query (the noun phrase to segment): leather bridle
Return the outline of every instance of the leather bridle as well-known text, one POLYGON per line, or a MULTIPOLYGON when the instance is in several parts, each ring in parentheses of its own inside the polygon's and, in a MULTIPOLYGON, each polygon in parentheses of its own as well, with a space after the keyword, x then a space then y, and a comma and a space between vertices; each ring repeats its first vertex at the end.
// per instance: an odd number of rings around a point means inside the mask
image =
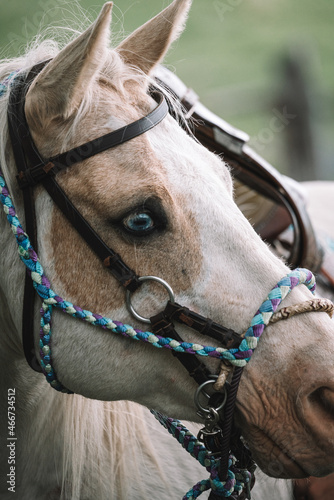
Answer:
MULTIPOLYGON (((156 108, 146 116, 122 128, 48 159, 43 159, 33 142, 25 116, 24 107, 26 93, 34 79, 49 61, 45 61, 33 67, 29 74, 17 77, 10 93, 8 112, 9 131, 15 160, 18 170, 17 179, 20 187, 23 191, 27 233, 35 246, 37 241, 33 194, 33 187, 41 183, 55 203, 65 216, 120 284, 129 292, 135 291, 142 283, 138 275, 125 264, 121 257, 106 244, 77 209, 57 182, 55 175, 75 164, 108 149, 115 147, 144 133, 160 123, 167 114, 169 109, 165 97, 155 90, 151 94, 158 104, 156 108)), ((153 332, 172 336, 176 341, 181 339, 174 327, 174 322, 182 323, 204 335, 209 336, 220 342, 224 348, 235 348, 240 342, 240 336, 232 330, 216 323, 184 307, 169 301, 164 312, 151 319, 153 332)), ((27 280, 26 291, 24 299, 23 334, 22 333, 25 355, 30 366, 36 371, 42 371, 35 359, 32 317, 33 299, 34 295, 30 287, 30 280, 27 280)), ((201 384, 210 378, 210 372, 196 357, 175 353, 197 383, 201 384)))

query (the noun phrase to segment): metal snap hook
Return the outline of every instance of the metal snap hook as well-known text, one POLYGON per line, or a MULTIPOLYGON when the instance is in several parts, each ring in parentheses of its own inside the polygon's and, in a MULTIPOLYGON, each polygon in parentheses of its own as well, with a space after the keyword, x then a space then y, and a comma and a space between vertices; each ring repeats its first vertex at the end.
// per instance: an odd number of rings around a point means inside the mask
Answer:
MULTIPOLYGON (((138 278, 138 282, 150 281, 154 281, 159 283, 164 286, 167 291, 169 295, 169 300, 171 303, 175 303, 175 296, 173 291, 169 284, 164 280, 158 277, 152 276, 144 276, 138 278)), ((142 322, 150 324, 151 322, 149 318, 146 318, 137 313, 133 306, 131 302, 131 291, 127 289, 126 294, 126 304, 128 309, 133 316, 138 320, 142 322)))

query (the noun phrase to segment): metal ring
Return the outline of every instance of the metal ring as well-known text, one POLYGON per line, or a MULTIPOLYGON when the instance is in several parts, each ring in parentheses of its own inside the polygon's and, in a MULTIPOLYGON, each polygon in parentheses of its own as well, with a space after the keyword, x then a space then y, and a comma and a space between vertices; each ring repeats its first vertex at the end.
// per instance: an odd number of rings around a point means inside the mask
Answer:
MULTIPOLYGON (((169 284, 161 278, 153 276, 145 276, 137 278, 139 279, 137 280, 141 282, 148 281, 155 281, 159 283, 164 286, 168 293, 170 302, 173 303, 175 302, 175 296, 173 291, 169 284)), ((151 323, 150 319, 142 316, 137 313, 134 308, 131 302, 131 294, 130 290, 127 290, 126 295, 126 304, 128 309, 135 318, 140 321, 146 323, 151 323)))
MULTIPOLYGON (((212 378, 206 381, 198 387, 195 393, 194 400, 196 406, 199 411, 204 413, 205 414, 210 414, 211 412, 212 407, 208 406, 209 407, 203 407, 201 403, 199 398, 201 394, 208 396, 208 394, 202 390, 208 385, 214 385, 219 376, 215 375, 211 375, 212 378)), ((223 408, 226 402, 227 398, 227 392, 228 391, 224 390, 224 398, 222 402, 218 407, 213 409, 218 412, 223 408)), ((217 392, 219 391, 214 391, 217 392)))

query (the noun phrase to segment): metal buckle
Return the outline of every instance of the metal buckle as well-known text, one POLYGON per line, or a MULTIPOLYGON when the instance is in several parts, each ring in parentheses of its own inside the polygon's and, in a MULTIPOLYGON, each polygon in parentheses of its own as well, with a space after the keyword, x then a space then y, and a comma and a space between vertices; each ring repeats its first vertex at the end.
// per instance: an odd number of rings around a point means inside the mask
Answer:
MULTIPOLYGON (((167 291, 169 295, 169 301, 174 304, 175 300, 175 296, 173 291, 169 284, 164 280, 158 277, 152 276, 144 276, 138 278, 138 282, 150 281, 154 281, 159 283, 164 286, 167 291)), ((137 313, 133 306, 131 302, 131 291, 127 289, 126 294, 126 304, 128 309, 135 318, 140 321, 146 323, 150 324, 151 322, 149 318, 146 318, 137 313)))

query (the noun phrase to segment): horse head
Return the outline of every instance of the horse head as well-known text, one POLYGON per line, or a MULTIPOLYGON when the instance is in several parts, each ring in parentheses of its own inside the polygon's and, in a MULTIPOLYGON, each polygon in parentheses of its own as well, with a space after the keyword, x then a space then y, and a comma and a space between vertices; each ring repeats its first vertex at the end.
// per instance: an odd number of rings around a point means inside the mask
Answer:
MULTIPOLYGON (((103 240, 140 276, 157 276, 169 284, 178 303, 242 335, 262 302, 277 282, 290 271, 260 238, 238 208, 233 198, 233 183, 229 168, 223 160, 196 142, 172 116, 168 115, 150 130, 116 147, 83 159, 57 175, 57 181, 67 196, 103 240)), ((157 105, 151 91, 155 69, 184 26, 191 0, 175 0, 171 5, 128 37, 114 50, 109 49, 109 28, 112 6, 111 1, 105 4, 96 22, 53 57, 34 79, 27 93, 25 104, 26 119, 36 147, 43 158, 51 158, 134 122, 151 112, 157 105)), ((334 325, 326 314, 319 312, 302 315, 268 326, 242 376, 237 399, 236 420, 256 460, 266 473, 276 477, 303 477, 307 475, 325 475, 333 470, 334 392, 334 325)), ((105 401, 130 400, 180 418, 198 421, 192 398, 197 385, 168 351, 130 340, 90 326, 56 311, 53 320, 52 350, 54 367, 61 383, 74 392, 86 397, 105 401)), ((39 255, 52 286, 61 296, 85 309, 142 328, 146 326, 133 317, 126 306, 124 290, 43 190, 39 187, 35 190, 39 255)), ((11 292, 3 291, 9 314, 12 347, 6 363, 15 363, 27 372, 20 341, 21 321, 14 296, 22 296, 22 269, 14 271, 16 255, 10 253, 5 260, 15 278, 11 292)), ((135 309, 148 319, 164 308, 167 291, 158 283, 150 280, 130 295, 135 309)), ((292 305, 310 299, 311 294, 306 287, 297 287, 285 298, 284 305, 292 305)), ((182 323, 177 330, 186 342, 205 344, 205 338, 182 323)), ((6 163, 10 178, 14 176, 14 159, 7 143, 6 163)), ((219 371, 218 360, 207 357, 204 362, 211 374, 219 371)), ((16 206, 22 212, 21 194, 13 187, 16 206)), ((28 372, 29 384, 36 384, 41 376, 28 372)), ((36 332, 35 347, 37 353, 39 338, 36 332)))

